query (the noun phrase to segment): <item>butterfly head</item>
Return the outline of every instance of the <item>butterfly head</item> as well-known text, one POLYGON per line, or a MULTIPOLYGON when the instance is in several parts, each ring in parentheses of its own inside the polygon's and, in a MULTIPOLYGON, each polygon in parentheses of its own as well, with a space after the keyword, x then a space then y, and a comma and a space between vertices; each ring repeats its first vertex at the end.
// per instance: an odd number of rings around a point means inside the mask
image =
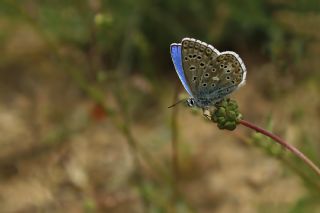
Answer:
POLYGON ((186 101, 187 106, 191 107, 195 107, 196 105, 195 99, 191 97, 192 98, 188 98, 186 101))

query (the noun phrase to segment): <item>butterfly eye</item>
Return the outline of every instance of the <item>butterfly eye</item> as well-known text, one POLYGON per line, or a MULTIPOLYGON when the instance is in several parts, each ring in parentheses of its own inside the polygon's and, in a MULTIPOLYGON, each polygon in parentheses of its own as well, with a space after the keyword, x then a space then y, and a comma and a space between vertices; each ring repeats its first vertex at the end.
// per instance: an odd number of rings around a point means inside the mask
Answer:
POLYGON ((191 98, 187 100, 187 104, 189 107, 193 107, 195 105, 195 101, 191 98))

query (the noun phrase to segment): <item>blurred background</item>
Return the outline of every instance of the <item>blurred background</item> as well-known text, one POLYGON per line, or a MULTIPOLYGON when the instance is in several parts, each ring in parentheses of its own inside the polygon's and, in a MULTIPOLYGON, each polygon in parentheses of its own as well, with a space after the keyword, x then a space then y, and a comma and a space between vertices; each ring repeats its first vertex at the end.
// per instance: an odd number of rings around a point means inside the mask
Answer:
POLYGON ((182 106, 168 109, 178 96, 185 93, 177 76, 170 57, 169 46, 185 37, 193 37, 211 44, 221 51, 229 50, 237 52, 247 66, 247 84, 230 96, 237 101, 244 118, 279 135, 298 147, 320 166, 320 74, 319 70, 320 64, 320 5, 318 0, 259 0, 227 1, 207 0, 200 1, 184 0, 113 0, 21 1, 1 0, 0 6, 0 212, 216 212, 220 213, 237 212, 320 212, 320 180, 305 164, 266 138, 242 126, 231 132, 219 130, 216 125, 205 120, 199 113, 182 106))

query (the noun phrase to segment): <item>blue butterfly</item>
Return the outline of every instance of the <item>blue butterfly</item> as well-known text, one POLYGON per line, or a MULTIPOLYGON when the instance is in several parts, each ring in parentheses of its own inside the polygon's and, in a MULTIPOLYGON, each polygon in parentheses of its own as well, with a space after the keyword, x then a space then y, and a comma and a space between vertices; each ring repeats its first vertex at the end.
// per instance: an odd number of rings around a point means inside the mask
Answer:
POLYGON ((172 59, 177 73, 185 89, 191 97, 187 99, 187 105, 191 107, 194 106, 201 108, 205 110, 214 105, 228 95, 245 83, 246 75, 246 68, 240 57, 234 52, 228 51, 220 52, 212 46, 198 40, 190 38, 185 38, 179 43, 175 43, 171 44, 170 49, 172 59))

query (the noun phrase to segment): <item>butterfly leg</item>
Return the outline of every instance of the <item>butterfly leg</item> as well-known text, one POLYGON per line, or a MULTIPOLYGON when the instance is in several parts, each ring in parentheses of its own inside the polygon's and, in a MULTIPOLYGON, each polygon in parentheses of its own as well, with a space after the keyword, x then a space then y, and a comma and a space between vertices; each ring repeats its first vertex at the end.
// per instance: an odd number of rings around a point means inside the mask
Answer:
POLYGON ((209 109, 210 108, 202 108, 203 112, 203 116, 207 118, 209 120, 211 120, 211 113, 209 109))

